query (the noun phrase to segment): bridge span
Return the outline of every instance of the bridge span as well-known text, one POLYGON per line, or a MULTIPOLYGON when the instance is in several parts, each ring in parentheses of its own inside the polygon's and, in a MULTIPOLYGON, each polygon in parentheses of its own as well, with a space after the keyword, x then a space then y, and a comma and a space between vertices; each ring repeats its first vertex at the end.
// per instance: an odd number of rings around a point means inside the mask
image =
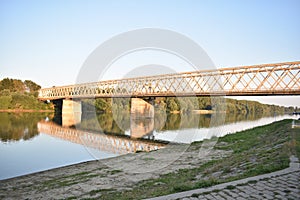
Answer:
POLYGON ((237 67, 233 68, 225 68, 214 70, 199 71, 143 77, 104 81, 47 88, 40 89, 38 99, 43 100, 72 99, 107 97, 149 97, 172 96, 203 96, 224 95, 228 96, 261 95, 300 95, 300 61, 290 62, 237 67))
POLYGON ((169 96, 181 97, 182 96, 233 96, 256 95, 300 95, 300 61, 290 62, 237 67, 233 68, 226 68, 215 70, 198 71, 143 77, 104 81, 48 88, 40 89, 38 98, 41 100, 55 100, 62 114, 66 115, 69 113, 71 120, 69 124, 75 124, 80 122, 81 106, 80 100, 84 98, 123 97, 127 97, 131 98, 131 112, 132 118, 154 118, 154 108, 152 99, 156 97, 169 96), (147 102, 142 99, 144 97, 150 97, 147 102))

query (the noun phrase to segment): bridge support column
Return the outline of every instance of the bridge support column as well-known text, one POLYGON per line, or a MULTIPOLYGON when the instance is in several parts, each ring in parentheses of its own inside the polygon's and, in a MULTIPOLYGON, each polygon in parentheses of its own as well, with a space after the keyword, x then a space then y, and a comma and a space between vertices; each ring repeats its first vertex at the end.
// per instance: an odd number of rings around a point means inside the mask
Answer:
POLYGON ((146 101, 142 99, 138 98, 132 98, 131 101, 131 116, 133 116, 135 118, 154 118, 154 106, 146 101))
POLYGON ((132 98, 131 101, 131 110, 130 123, 131 121, 130 129, 131 137, 135 138, 139 138, 149 134, 151 134, 154 129, 154 107, 152 102, 150 98, 149 102, 139 98, 132 98))
POLYGON ((82 114, 81 102, 68 99, 64 99, 62 105, 62 126, 67 127, 73 126, 81 122, 81 112, 82 114))

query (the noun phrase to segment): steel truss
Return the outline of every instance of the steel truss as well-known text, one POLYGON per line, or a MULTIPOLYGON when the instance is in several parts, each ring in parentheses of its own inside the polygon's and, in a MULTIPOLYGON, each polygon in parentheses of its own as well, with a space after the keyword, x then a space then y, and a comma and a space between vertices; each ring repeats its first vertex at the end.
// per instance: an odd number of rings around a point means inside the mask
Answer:
POLYGON ((46 100, 63 99, 68 98, 72 99, 104 97, 129 97, 174 96, 204 96, 225 95, 229 96, 248 95, 300 95, 300 61, 295 62, 291 62, 250 66, 246 66, 231 68, 224 68, 216 70, 197 71, 172 74, 125 79, 104 81, 49 88, 40 89, 39 96, 39 100, 46 100))

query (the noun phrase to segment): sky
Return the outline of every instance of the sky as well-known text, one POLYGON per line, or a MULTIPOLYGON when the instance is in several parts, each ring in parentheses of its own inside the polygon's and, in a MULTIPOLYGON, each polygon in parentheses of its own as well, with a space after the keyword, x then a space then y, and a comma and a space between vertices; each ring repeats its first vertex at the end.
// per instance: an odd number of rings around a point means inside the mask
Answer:
MULTIPOLYGON (((300 61, 300 0, 292 0, 183 0, 179 1, 173 0, 63 0, 45 0, 41 1, 25 0, 0 0, 0 80, 7 77, 24 80, 30 79, 44 87, 75 84, 82 66, 90 54, 101 44, 113 37, 128 31, 145 28, 167 29, 184 35, 200 45, 213 62, 216 68, 294 61, 300 61)), ((122 78, 136 67, 151 64, 155 64, 173 67, 176 72, 193 71, 192 67, 174 55, 168 55, 164 52, 157 52, 145 51, 143 52, 136 52, 121 58, 112 64, 104 78, 109 79, 115 79, 122 78)), ((294 96, 292 97, 239 97, 271 104, 300 106, 300 97, 294 96)))

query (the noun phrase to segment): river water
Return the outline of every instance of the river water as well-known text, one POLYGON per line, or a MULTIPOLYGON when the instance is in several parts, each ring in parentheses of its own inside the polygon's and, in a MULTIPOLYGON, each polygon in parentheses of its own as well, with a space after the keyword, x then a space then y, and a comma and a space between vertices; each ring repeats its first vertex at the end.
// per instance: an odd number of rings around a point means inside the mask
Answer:
POLYGON ((161 148, 167 142, 188 143, 210 138, 214 136, 220 137, 228 134, 266 124, 276 121, 288 118, 297 118, 292 115, 253 116, 216 114, 210 115, 188 114, 156 114, 154 119, 131 119, 129 114, 109 114, 89 115, 81 116, 81 122, 71 127, 67 127, 60 122, 64 120, 55 120, 53 114, 45 113, 0 113, 0 180, 54 168, 96 159, 103 159, 117 156, 122 154, 153 150, 161 148))

